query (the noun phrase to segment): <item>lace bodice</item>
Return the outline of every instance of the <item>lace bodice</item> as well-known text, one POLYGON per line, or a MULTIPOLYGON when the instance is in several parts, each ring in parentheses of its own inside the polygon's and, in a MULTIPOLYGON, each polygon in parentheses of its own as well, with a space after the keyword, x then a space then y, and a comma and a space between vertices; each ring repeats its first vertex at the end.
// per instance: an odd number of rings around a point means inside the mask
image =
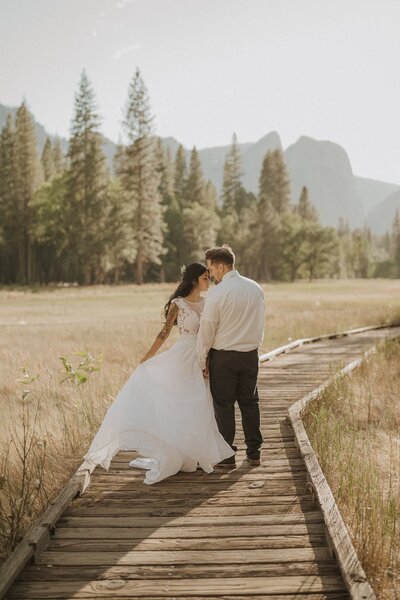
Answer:
POLYGON ((178 330, 180 335, 185 333, 188 334, 197 334, 199 328, 200 318, 204 305, 204 298, 199 302, 191 302, 181 297, 179 297, 172 300, 171 302, 176 304, 179 309, 177 320, 178 330))

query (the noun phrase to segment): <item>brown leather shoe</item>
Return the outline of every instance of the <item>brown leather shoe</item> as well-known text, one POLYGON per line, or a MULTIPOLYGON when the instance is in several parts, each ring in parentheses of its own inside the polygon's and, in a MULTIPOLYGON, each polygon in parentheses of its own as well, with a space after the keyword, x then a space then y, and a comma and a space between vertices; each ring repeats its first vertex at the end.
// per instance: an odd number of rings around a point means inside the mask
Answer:
POLYGON ((246 459, 250 464, 250 466, 255 466, 253 467, 259 466, 261 465, 261 461, 260 458, 254 459, 256 458, 251 458, 247 457, 246 459))

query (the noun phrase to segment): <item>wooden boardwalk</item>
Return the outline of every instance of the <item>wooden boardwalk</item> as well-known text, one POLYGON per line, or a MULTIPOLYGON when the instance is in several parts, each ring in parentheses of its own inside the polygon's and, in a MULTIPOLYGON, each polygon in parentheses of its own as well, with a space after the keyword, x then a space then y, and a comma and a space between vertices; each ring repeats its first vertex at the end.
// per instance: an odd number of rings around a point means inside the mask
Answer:
POLYGON ((375 330, 335 339, 326 339, 302 346, 263 364, 260 369, 259 386, 263 435, 265 439, 261 467, 249 468, 243 461, 245 454, 240 419, 237 413, 239 451, 237 457, 237 468, 233 470, 219 469, 208 475, 199 470, 194 474, 181 473, 153 486, 143 485, 143 473, 126 466, 134 453, 121 452, 113 461, 109 473, 97 468, 85 496, 74 501, 59 520, 49 545, 36 559, 35 564, 27 566, 6 595, 10 599, 108 598, 115 600, 130 598, 199 600, 203 597, 228 600, 244 600, 249 598, 286 600, 305 597, 309 600, 348 598, 348 593, 337 564, 328 549, 322 512, 310 494, 305 465, 299 454, 287 418, 288 407, 324 382, 334 371, 360 356, 382 338, 400 335, 400 328, 375 330))

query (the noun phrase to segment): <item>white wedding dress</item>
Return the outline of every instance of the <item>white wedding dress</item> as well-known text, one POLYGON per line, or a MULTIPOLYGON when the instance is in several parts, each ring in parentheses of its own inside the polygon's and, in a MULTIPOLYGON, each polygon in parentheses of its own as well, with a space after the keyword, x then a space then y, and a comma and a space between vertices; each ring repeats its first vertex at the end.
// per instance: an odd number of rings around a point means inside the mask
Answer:
POLYGON ((119 450, 136 450, 141 456, 128 463, 132 466, 146 470, 144 483, 151 484, 158 482, 180 471, 194 472, 199 465, 206 473, 211 473, 215 464, 235 453, 219 432, 215 419, 209 381, 204 379, 196 358, 196 340, 204 299, 199 302, 190 302, 181 296, 171 301, 177 304, 179 310, 177 319, 179 338, 169 349, 156 355, 142 363, 134 370, 111 405, 78 470, 85 473, 84 491, 89 483, 91 473, 98 464, 108 470, 113 457, 119 450))

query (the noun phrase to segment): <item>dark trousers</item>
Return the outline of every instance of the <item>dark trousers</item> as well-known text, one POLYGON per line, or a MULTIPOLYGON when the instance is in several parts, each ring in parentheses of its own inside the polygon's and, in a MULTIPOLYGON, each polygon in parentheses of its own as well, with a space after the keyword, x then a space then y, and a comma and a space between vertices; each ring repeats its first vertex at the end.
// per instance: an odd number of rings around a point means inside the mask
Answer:
POLYGON ((257 388, 257 379, 259 366, 257 350, 246 352, 218 350, 211 349, 209 356, 210 387, 213 398, 215 416, 219 430, 226 441, 234 450, 238 449, 233 445, 235 434, 235 401, 237 401, 240 409, 245 440, 247 456, 251 458, 259 458, 260 450, 263 440, 260 428, 260 421, 259 400, 257 388))

